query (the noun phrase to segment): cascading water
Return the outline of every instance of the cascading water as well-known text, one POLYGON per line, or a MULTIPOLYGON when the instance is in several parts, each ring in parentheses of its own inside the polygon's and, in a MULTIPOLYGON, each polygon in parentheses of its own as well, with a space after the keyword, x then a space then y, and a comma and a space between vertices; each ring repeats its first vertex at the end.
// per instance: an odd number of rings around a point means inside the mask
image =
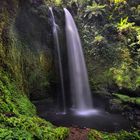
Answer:
POLYGON ((79 114, 88 114, 92 112, 93 110, 92 99, 89 84, 88 80, 88 76, 86 67, 83 53, 80 39, 76 25, 72 16, 69 11, 65 8, 64 9, 65 14, 66 30, 67 47, 68 53, 69 70, 70 76, 70 85, 72 100, 72 109, 73 109, 79 114))
POLYGON ((61 56, 60 47, 58 33, 58 25, 56 24, 52 8, 50 6, 49 9, 51 13, 53 25, 53 35, 56 48, 58 57, 59 69, 60 74, 61 86, 62 97, 63 99, 62 98, 63 102, 63 113, 66 113, 66 109, 65 94, 64 86, 63 73, 62 65, 61 56))

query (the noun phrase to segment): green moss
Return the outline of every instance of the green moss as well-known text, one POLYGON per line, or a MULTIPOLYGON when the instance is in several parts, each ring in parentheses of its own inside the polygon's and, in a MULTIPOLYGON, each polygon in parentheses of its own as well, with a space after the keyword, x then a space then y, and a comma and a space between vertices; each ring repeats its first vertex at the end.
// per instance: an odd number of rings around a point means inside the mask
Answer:
POLYGON ((140 98, 136 98, 136 104, 140 105, 140 98))
POLYGON ((19 115, 21 116, 8 118, 5 116, 1 115, 0 118, 0 123, 4 125, 4 128, 0 128, 0 137, 6 136, 10 137, 11 135, 15 135, 12 137, 17 137, 19 138, 25 136, 26 136, 26 139, 31 139, 48 140, 62 140, 66 138, 69 132, 70 131, 66 128, 61 127, 57 128, 56 128, 50 123, 44 120, 37 117, 28 117, 24 115, 19 115), (6 133, 6 129, 12 130, 6 133), (12 133, 16 130, 21 130, 16 132, 18 133, 12 133), (25 134, 21 134, 24 133, 25 131, 25 134))
POLYGON ((22 130, 14 128, 0 128, 0 139, 3 140, 32 140, 33 138, 33 137, 28 131, 24 130, 22 130))
POLYGON ((129 140, 127 139, 132 140, 139 140, 140 139, 140 135, 138 131, 130 132, 125 131, 121 131, 117 133, 110 133, 100 132, 96 130, 92 130, 89 132, 88 139, 91 140, 129 140))
POLYGON ((0 72, 0 121, 0 139, 7 140, 37 140, 35 139, 42 140, 62 140, 66 138, 69 132, 70 131, 66 128, 60 127, 61 128, 56 128, 50 123, 36 116, 36 111, 34 106, 29 100, 22 90, 18 89, 20 88, 16 86, 14 79, 12 79, 12 76, 3 71, 1 67, 0 72))
POLYGON ((1 69, 0 72, 0 122, 0 139, 7 140, 36 140, 34 139, 43 140, 62 140, 66 138, 69 132, 70 131, 66 128, 60 127, 61 128, 56 128, 50 123, 36 116, 36 111, 34 106, 29 100, 22 90, 18 90, 20 89, 14 84, 15 82, 10 75, 9 75, 1 69))
POLYGON ((8 112, 13 113, 17 115, 21 114, 25 115, 32 116, 36 114, 36 111, 34 105, 32 104, 31 103, 27 97, 23 92, 23 91, 18 89, 18 87, 13 83, 15 83, 12 79, 7 73, 2 70, 1 71, 2 67, 0 70, 0 89, 1 93, 0 100, 1 101, 0 104, 0 113, 4 113, 3 114, 8 113, 10 113, 8 112))

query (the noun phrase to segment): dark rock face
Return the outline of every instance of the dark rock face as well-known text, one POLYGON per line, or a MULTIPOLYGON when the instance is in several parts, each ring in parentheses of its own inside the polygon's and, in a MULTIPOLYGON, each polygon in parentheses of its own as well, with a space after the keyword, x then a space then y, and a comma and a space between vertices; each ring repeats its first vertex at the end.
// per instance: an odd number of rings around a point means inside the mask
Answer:
POLYGON ((1 0, 0 3, 0 41, 1 41, 3 46, 7 46, 9 42, 9 29, 10 21, 11 23, 14 19, 16 15, 18 5, 18 1, 14 0, 1 0))
POLYGON ((140 128, 140 119, 139 115, 140 117, 140 112, 139 108, 131 104, 126 104, 122 103, 119 99, 110 99, 109 102, 109 112, 114 113, 120 113, 124 116, 132 123, 134 127, 139 128, 140 128))
POLYGON ((122 112, 123 110, 122 106, 122 102, 116 99, 111 99, 113 100, 110 100, 109 104, 109 108, 111 112, 118 113, 122 112))
POLYGON ((38 4, 39 5, 43 3, 43 1, 41 0, 31 0, 32 4, 38 4))
POLYGON ((20 10, 16 19, 16 25, 17 31, 22 40, 27 43, 33 48, 31 49, 37 50, 41 48, 43 48, 45 49, 49 47, 51 48, 52 44, 52 36, 51 23, 49 23, 48 9, 49 8, 44 5, 40 5, 36 7, 33 6, 29 4, 30 5, 26 4, 23 3, 20 8, 20 10))
POLYGON ((23 5, 29 5, 27 6, 31 5, 34 6, 38 6, 45 3, 44 2, 43 0, 25 0, 27 1, 23 0, 19 0, 19 4, 22 6, 23 5))
POLYGON ((125 88, 120 89, 118 92, 123 93, 121 94, 127 95, 131 97, 140 97, 140 96, 139 92, 140 94, 140 89, 138 87, 136 90, 132 90, 125 88))
POLYGON ((135 111, 135 119, 134 117, 135 121, 135 126, 140 129, 140 110, 139 109, 135 109, 134 113, 135 111))
POLYGON ((23 77, 25 78, 26 84, 27 89, 32 100, 36 100, 41 99, 47 97, 51 87, 50 82, 51 82, 51 78, 54 79, 50 76, 55 73, 55 68, 53 64, 53 39, 51 25, 48 9, 46 5, 45 6, 41 0, 37 0, 29 1, 31 0, 23 1, 21 0, 19 3, 19 8, 18 13, 16 17, 14 27, 18 38, 18 42, 22 42, 19 44, 23 44, 22 47, 23 67, 23 77))

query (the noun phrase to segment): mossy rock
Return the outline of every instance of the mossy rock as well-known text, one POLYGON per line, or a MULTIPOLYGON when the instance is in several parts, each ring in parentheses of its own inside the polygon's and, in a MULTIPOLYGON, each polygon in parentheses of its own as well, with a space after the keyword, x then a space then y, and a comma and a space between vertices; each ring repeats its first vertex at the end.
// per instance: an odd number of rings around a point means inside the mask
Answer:
POLYGON ((109 108, 111 112, 115 112, 116 113, 124 111, 123 110, 123 105, 121 100, 117 99, 111 99, 109 102, 110 105, 109 108))
POLYGON ((118 98, 118 99, 124 103, 129 104, 136 104, 134 105, 140 106, 140 97, 131 97, 126 95, 118 94, 114 94, 114 96, 118 98))

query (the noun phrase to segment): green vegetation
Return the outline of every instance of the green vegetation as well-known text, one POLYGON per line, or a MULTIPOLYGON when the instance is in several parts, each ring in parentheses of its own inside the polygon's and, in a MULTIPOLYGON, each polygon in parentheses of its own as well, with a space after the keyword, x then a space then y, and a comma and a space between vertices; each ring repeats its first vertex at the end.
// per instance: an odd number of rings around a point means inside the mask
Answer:
POLYGON ((110 0, 110 2, 117 4, 126 2, 128 0, 110 0))
POLYGON ((126 95, 118 94, 114 94, 114 96, 115 96, 119 99, 124 103, 132 103, 138 105, 140 105, 140 97, 130 97, 126 95))
POLYGON ((135 23, 129 23, 128 21, 128 17, 124 19, 121 18, 120 24, 119 22, 117 26, 117 27, 119 31, 121 31, 126 30, 126 31, 133 28, 133 27, 135 23))
POLYGON ((10 76, 3 71, 1 71, 0 74, 0 123, 0 139, 7 140, 12 139, 17 140, 21 139, 22 140, 26 139, 29 140, 39 139, 42 140, 46 139, 57 140, 63 140, 68 134, 68 130, 69 129, 60 127, 61 128, 56 128, 51 124, 42 119, 38 118, 36 115, 36 111, 34 105, 32 104, 24 93, 16 87, 15 83, 13 79, 10 79, 10 76))
POLYGON ((136 15, 139 15, 137 11, 138 7, 137 2, 135 3, 128 1, 122 0, 118 0, 116 1, 112 0, 110 4, 106 1, 93 2, 90 6, 85 6, 85 8, 80 11, 81 15, 78 20, 79 25, 84 46, 87 63, 89 74, 91 87, 95 90, 99 90, 106 89, 106 90, 110 87, 116 85, 120 89, 126 88, 134 91, 134 90, 138 89, 140 85, 139 80, 139 65, 140 67, 139 60, 140 56, 139 52, 139 46, 140 48, 139 42, 140 28, 137 22, 138 19, 135 19, 136 15), (114 4, 111 3, 116 3, 114 4))
POLYGON ((56 5, 59 5, 63 2, 61 0, 55 0, 56 5))
POLYGON ((0 98, 0 113, 5 114, 10 114, 12 113, 14 115, 19 115, 21 114, 31 116, 35 115, 36 113, 35 107, 33 106, 27 97, 23 92, 24 91, 19 90, 17 86, 15 84, 14 80, 9 78, 11 77, 5 72, 3 71, 0 71, 0 89, 1 93, 0 98))
MULTIPOLYGON (((50 97, 54 96, 56 89, 52 89, 56 86, 58 78, 55 73, 54 68, 55 63, 53 59, 54 49, 52 49, 53 43, 50 28, 50 21, 48 11, 48 6, 61 7, 69 7, 77 23, 81 37, 87 64, 90 82, 92 90, 101 91, 102 96, 113 97, 111 100, 112 104, 116 104, 120 110, 123 109, 123 104, 130 104, 140 106, 140 24, 140 4, 138 1, 124 0, 98 0, 94 1, 88 0, 72 0, 68 1, 64 0, 47 0, 41 5, 37 3, 32 4, 33 1, 28 0, 22 3, 18 6, 19 0, 13 0, 9 1, 5 0, 1 0, 0 9, 0 140, 65 140, 69 133, 69 129, 62 127, 55 127, 49 122, 48 122, 36 116, 36 107, 31 103, 30 99, 41 99, 50 96, 50 97), (117 93, 120 90, 126 89, 130 91, 132 95, 132 97, 122 94, 110 94, 110 90, 117 93), (137 97, 132 94, 138 90, 137 97)), ((121 131, 117 133, 110 133, 100 132, 96 130, 91 130, 88 136, 89 140, 140 140, 140 132, 138 131, 131 132, 121 131)), ((58 22, 63 22, 64 18, 60 16, 61 12, 56 8, 56 15, 58 22)))
POLYGON ((89 140, 129 140, 127 139, 132 140, 139 140, 140 138, 140 136, 139 131, 135 131, 131 133, 126 131, 121 131, 117 133, 108 133, 100 132, 96 130, 92 130, 90 131, 88 136, 89 140))
POLYGON ((21 115, 18 117, 13 117, 7 118, 6 116, 2 116, 1 114, 0 119, 1 124, 0 133, 0 138, 6 140, 10 139, 19 140, 19 139, 24 140, 36 140, 34 139, 43 140, 63 140, 67 137, 68 133, 69 132, 67 128, 59 127, 60 128, 55 128, 53 125, 46 121, 37 117, 29 117, 21 115))
POLYGON ((0 139, 5 140, 10 140, 8 139, 17 140, 32 140, 36 139, 43 140, 62 140, 66 138, 68 134, 69 130, 66 128, 59 127, 59 128, 54 127, 52 124, 44 120, 37 117, 36 114, 36 110, 33 104, 32 104, 24 93, 16 87, 16 83, 6 72, 2 71, 0 71, 0 120, 0 139))

